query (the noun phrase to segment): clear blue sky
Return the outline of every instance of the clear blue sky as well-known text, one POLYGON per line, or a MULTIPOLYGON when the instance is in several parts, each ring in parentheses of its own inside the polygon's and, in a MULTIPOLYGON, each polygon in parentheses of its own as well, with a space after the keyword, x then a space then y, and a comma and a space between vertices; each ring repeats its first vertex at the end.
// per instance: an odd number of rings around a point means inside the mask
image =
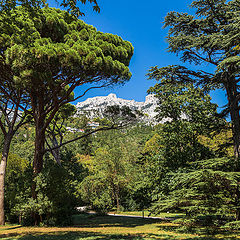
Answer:
MULTIPOLYGON (((171 64, 176 64, 180 63, 177 57, 171 54, 166 51, 167 45, 165 38, 167 34, 167 30, 162 28, 164 18, 169 11, 189 12, 188 5, 192 2, 189 0, 170 0, 166 1, 162 0, 150 0, 146 1, 138 0, 123 0, 119 1, 109 0, 98 0, 101 10, 100 14, 93 12, 90 4, 81 6, 82 11, 85 12, 85 16, 80 18, 85 21, 85 22, 94 26, 100 31, 116 34, 129 41, 134 45, 134 55, 131 61, 130 68, 132 75, 132 79, 123 86, 111 89, 93 90, 86 95, 83 100, 89 97, 106 95, 112 92, 117 94, 118 97, 129 99, 134 99, 137 101, 144 101, 148 88, 154 85, 155 81, 147 80, 146 74, 151 66, 165 66, 171 64)), ((211 94, 214 102, 218 103, 220 107, 226 103, 225 96, 221 91, 211 94)), ((49 0, 50 6, 57 6, 54 0, 49 0)))

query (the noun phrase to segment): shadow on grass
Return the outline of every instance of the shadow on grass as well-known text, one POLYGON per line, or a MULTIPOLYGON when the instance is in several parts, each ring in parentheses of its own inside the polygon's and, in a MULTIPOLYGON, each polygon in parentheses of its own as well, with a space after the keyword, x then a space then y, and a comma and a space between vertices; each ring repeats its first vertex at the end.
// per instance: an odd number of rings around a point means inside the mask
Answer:
MULTIPOLYGON (((122 229, 122 233, 117 234, 117 228, 120 227, 133 228, 137 226, 143 226, 147 224, 158 223, 164 222, 163 221, 152 219, 131 218, 127 217, 102 216, 81 215, 77 215, 73 218, 75 225, 74 230, 70 227, 66 231, 60 228, 56 228, 55 232, 49 233, 47 229, 43 231, 37 229, 37 232, 31 232, 31 229, 25 233, 24 232, 6 233, 0 233, 0 239, 9 240, 116 240, 114 239, 123 240, 131 239, 134 240, 152 240, 156 239, 169 240, 216 240, 220 239, 225 240, 237 240, 237 234, 229 233, 230 232, 221 233, 221 237, 217 237, 216 235, 209 235, 203 234, 195 235, 180 233, 178 226, 159 226, 156 224, 158 227, 158 231, 151 233, 144 233, 144 229, 148 228, 148 226, 145 226, 140 233, 134 234, 130 234, 126 228, 126 233, 122 229), (96 232, 101 230, 104 227, 110 227, 113 234, 107 233, 96 232), (92 232, 84 231, 86 232, 80 231, 82 227, 90 228, 92 232), (98 227, 98 230, 93 229, 98 227), (116 228, 116 231, 113 229, 116 228)), ((10 229, 19 228, 22 226, 14 226, 10 229)))
POLYGON ((235 237, 222 237, 218 238, 213 236, 208 236, 200 237, 202 236, 191 237, 180 235, 172 235, 167 233, 151 234, 107 234, 91 232, 58 232, 46 234, 40 233, 29 234, 23 235, 12 235, 14 234, 8 235, 0 235, 0 238, 4 240, 60 240, 125 240, 129 239, 136 240, 152 240, 156 239, 169 240, 217 240, 221 239, 224 240, 236 240, 240 238, 235 237))
POLYGON ((130 217, 110 216, 99 216, 84 214, 82 215, 77 215, 73 216, 73 220, 74 226, 80 227, 84 227, 93 228, 105 226, 108 227, 128 227, 133 228, 137 226, 143 226, 147 224, 157 223, 162 222, 162 220, 154 219, 150 219, 136 218, 130 217))
MULTIPOLYGON (((218 240, 221 238, 209 237, 210 236, 202 237, 196 237, 190 238, 192 237, 175 236, 167 234, 146 234, 142 236, 140 235, 126 235, 108 234, 94 233, 84 232, 78 233, 74 232, 68 232, 70 233, 66 233, 58 234, 59 233, 51 234, 33 234, 35 235, 30 234, 16 238, 7 237, 6 240, 16 240, 14 239, 21 240, 125 240, 129 239, 136 240, 152 240, 156 239, 169 240, 201 240, 218 240)), ((222 238, 220 239, 229 240, 234 240, 238 239, 234 237, 230 237, 228 238, 222 238)))
POLYGON ((17 226, 11 227, 13 226, 3 229, 5 230, 9 230, 21 228, 23 227, 20 225, 19 225, 17 226))
MULTIPOLYGON (((181 234, 196 234, 200 236, 192 237, 185 238, 188 240, 220 240, 218 239, 227 240, 238 240, 240 239, 236 236, 239 236, 239 232, 236 232, 234 235, 234 232, 223 231, 219 229, 218 232, 215 228, 215 234, 213 233, 209 233, 214 230, 210 228, 208 230, 207 228, 199 230, 195 229, 194 231, 194 228, 191 232, 187 232, 183 230, 177 226, 160 226, 159 229, 160 230, 168 232, 176 233, 181 234)), ((154 234, 150 235, 153 236, 154 236, 154 234)), ((185 239, 183 238, 181 237, 181 239, 185 239)), ((168 238, 171 239, 173 238, 168 238)))
POLYGON ((23 236, 14 236, 14 237, 9 236, 3 239, 10 240, 16 240, 14 239, 21 240, 116 240, 114 239, 123 240, 131 239, 134 240, 141 240, 160 239, 173 240, 178 239, 166 234, 160 235, 143 235, 145 236, 137 235, 132 235, 128 234, 124 235, 120 234, 105 234, 99 233, 79 232, 68 232, 70 233, 65 233, 45 234, 36 233, 34 234, 30 234, 23 236))

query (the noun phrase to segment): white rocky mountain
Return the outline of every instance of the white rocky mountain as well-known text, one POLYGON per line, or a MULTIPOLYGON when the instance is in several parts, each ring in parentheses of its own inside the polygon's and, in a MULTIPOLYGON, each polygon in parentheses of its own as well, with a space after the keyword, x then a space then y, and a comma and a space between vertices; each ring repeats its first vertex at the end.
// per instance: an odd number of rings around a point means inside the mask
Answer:
POLYGON ((107 96, 96 96, 98 97, 89 98, 86 100, 82 102, 78 102, 76 105, 77 111, 76 115, 82 114, 86 114, 87 113, 89 117, 93 117, 97 114, 101 116, 101 113, 105 110, 107 106, 119 105, 120 107, 123 106, 127 106, 132 110, 137 110, 143 113, 144 115, 143 120, 146 121, 154 122, 154 118, 156 115, 155 109, 157 106, 157 99, 153 96, 155 95, 150 95, 146 96, 145 101, 146 102, 138 102, 134 100, 128 100, 120 98, 119 99, 116 95, 112 93, 107 96))

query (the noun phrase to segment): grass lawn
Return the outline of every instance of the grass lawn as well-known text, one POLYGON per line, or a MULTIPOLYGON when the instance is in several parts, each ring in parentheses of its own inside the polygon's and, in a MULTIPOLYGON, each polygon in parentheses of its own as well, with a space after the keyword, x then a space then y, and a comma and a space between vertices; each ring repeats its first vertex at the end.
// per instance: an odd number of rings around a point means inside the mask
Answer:
POLYGON ((19 225, 7 225, 3 227, 0 227, 0 239, 3 240, 89 240, 98 239, 102 240, 121 239, 123 240, 128 239, 139 240, 162 239, 171 240, 175 239, 198 240, 203 240, 230 239, 228 240, 240 239, 240 233, 231 233, 223 235, 207 236, 201 236, 194 234, 184 234, 176 232, 178 225, 167 222, 157 220, 136 218, 120 217, 116 217, 110 216, 100 217, 88 215, 76 215, 74 218, 74 227, 23 227, 19 225))
MULTIPOLYGON (((186 215, 182 213, 161 213, 156 215, 152 214, 151 213, 150 217, 154 217, 167 218, 174 218, 174 219, 183 217, 186 215)), ((133 212, 111 212, 109 213, 114 214, 119 215, 117 214, 123 215, 142 216, 142 211, 135 211, 133 212)), ((144 210, 144 216, 147 217, 150 213, 150 212, 146 210, 145 212, 144 210)))

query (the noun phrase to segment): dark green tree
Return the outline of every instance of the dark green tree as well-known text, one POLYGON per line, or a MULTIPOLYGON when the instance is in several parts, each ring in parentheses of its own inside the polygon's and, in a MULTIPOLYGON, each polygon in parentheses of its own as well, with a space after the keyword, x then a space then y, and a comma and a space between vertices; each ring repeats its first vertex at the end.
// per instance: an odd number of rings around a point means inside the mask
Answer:
MULTIPOLYGON (((5 45, 0 47, 1 49, 1 61, 0 65, 1 77, 1 88, 5 91, 1 92, 1 98, 3 105, 1 108, 2 115, 11 115, 11 122, 7 121, 7 129, 4 125, 6 124, 1 124, 1 129, 3 132, 5 137, 4 138, 5 143, 3 146, 2 160, 3 158, 5 160, 1 162, 1 175, 4 178, 1 180, 0 201, 0 208, 3 209, 4 189, 3 189, 5 173, 9 148, 12 138, 19 126, 24 125, 18 123, 16 128, 15 124, 17 119, 18 118, 12 117, 18 114, 19 110, 27 109, 26 104, 26 98, 22 104, 22 100, 25 96, 22 90, 17 91, 12 89, 9 92, 9 82, 5 84, 7 80, 12 77, 11 69, 7 65, 3 59, 4 57, 5 45), (7 102, 7 108, 5 107, 7 102), (21 102, 22 106, 19 106, 21 102), (11 101, 8 100, 11 98, 11 101)), ((14 0, 0 0, 0 10, 1 14, 8 14, 11 10, 21 6, 30 11, 32 15, 38 15, 38 11, 42 7, 47 5, 46 0, 22 0, 18 1, 14 0)), ((76 17, 84 15, 78 6, 78 2, 85 4, 88 2, 93 4, 93 10, 100 13, 100 9, 96 0, 82 0, 78 1, 66 0, 57 2, 76 17)), ((0 213, 1 218, 0 223, 4 225, 4 215, 2 209, 0 213)), ((1 41, 5 39, 6 36, 2 35, 1 41)), ((3 24, 1 27, 4 28, 3 24)), ((29 34, 31 35, 31 31, 29 34)), ((10 22, 7 23, 11 24, 10 22)))
POLYGON ((170 79, 173 83, 180 82, 195 83, 201 85, 207 89, 223 89, 226 93, 228 101, 227 107, 224 113, 230 113, 232 124, 234 151, 236 158, 239 158, 240 135, 239 95, 239 49, 235 47, 239 44, 239 23, 238 14, 240 6, 238 0, 227 1, 225 0, 197 0, 192 2, 191 7, 194 14, 171 12, 165 17, 165 28, 169 28, 167 40, 169 45, 168 50, 172 53, 178 55, 183 62, 197 65, 199 67, 191 69, 187 67, 176 65, 159 68, 154 66, 150 71, 150 76, 157 79, 170 79))
POLYGON ((186 218, 182 223, 190 227, 194 226, 196 224, 210 225, 214 224, 218 225, 227 220, 233 218, 233 214, 235 213, 235 219, 239 221, 238 181, 239 183, 240 175, 238 172, 234 172, 234 163, 233 159, 223 158, 215 158, 202 161, 190 162, 185 168, 179 169, 175 172, 169 172, 167 176, 169 180, 168 185, 169 190, 167 194, 159 194, 159 200, 153 205, 154 212, 178 211, 186 213, 186 218))
MULTIPOLYGON (((152 193, 152 201, 156 203, 153 212, 164 211, 162 206, 163 202, 171 204, 171 201, 176 203, 174 195, 171 195, 173 190, 171 187, 175 179, 178 184, 179 180, 174 176, 183 173, 190 173, 189 166, 197 161, 201 161, 218 156, 214 151, 203 145, 200 136, 211 136, 212 133, 226 124, 225 120, 219 117, 217 113, 217 105, 212 103, 209 95, 204 90, 199 87, 195 87, 192 83, 177 82, 173 83, 172 79, 164 78, 153 87, 149 89, 149 92, 154 94, 158 100, 157 115, 157 119, 162 122, 156 129, 156 134, 150 140, 146 142, 143 152, 143 165, 146 170, 145 178, 147 183, 145 187, 147 191, 152 193)), ((178 209, 176 204, 174 210, 178 209)), ((183 193, 186 190, 182 188, 183 193)))
MULTIPOLYGON (((133 46, 128 42, 115 35, 98 32, 94 27, 88 25, 72 16, 68 13, 57 9, 45 8, 32 15, 32 12, 20 7, 13 10, 9 14, 3 13, 1 16, 1 47, 3 54, 1 64, 3 70, 10 70, 11 75, 9 81, 26 90, 31 101, 30 106, 31 111, 27 111, 33 118, 36 130, 34 163, 33 161, 34 174, 36 175, 42 170, 43 164, 43 156, 46 151, 45 146, 46 130, 56 114, 61 107, 73 100, 77 100, 86 94, 86 92, 93 88, 98 88, 122 84, 131 77, 128 67, 133 53, 133 46), (71 95, 74 89, 79 86, 81 86, 79 95, 72 100, 71 95), (86 84, 95 84, 93 87, 86 84), (82 86, 87 85, 87 89, 82 86)), ((9 75, 8 71, 2 71, 1 76, 9 75)))

